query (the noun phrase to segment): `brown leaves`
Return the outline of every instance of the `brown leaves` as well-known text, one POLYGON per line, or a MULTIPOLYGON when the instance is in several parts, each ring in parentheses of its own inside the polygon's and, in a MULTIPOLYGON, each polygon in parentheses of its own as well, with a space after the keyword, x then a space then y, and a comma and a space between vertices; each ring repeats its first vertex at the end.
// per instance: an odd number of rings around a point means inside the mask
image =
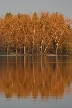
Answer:
MULTIPOLYGON (((40 50, 41 44, 44 45, 44 48, 42 50, 43 54, 45 49, 47 46, 47 49, 51 47, 50 45, 52 44, 53 45, 52 41, 55 41, 56 45, 58 42, 59 46, 58 44, 58 49, 61 49, 59 45, 62 44, 62 37, 65 41, 66 39, 65 43, 66 45, 68 37, 67 36, 71 34, 70 25, 72 21, 72 20, 68 19, 65 19, 63 15, 56 12, 56 13, 51 14, 48 12, 40 12, 38 15, 36 12, 31 15, 26 14, 22 14, 18 13, 18 14, 14 16, 10 13, 7 13, 4 18, 0 19, 0 39, 1 39, 5 38, 5 42, 4 40, 0 45, 1 47, 1 44, 7 43, 8 46, 9 42, 12 43, 9 45, 14 46, 14 44, 18 44, 17 45, 19 49, 21 45, 22 46, 25 44, 28 48, 30 44, 30 43, 35 44, 35 47, 39 45, 39 46, 38 50, 39 48, 40 50), (16 41, 18 38, 18 42, 16 41), (50 43, 49 45, 47 44, 50 43), (43 41, 43 44, 42 43, 43 41)), ((34 46, 33 44, 33 48, 34 50, 34 46)), ((48 51, 47 52, 48 54, 48 51)))

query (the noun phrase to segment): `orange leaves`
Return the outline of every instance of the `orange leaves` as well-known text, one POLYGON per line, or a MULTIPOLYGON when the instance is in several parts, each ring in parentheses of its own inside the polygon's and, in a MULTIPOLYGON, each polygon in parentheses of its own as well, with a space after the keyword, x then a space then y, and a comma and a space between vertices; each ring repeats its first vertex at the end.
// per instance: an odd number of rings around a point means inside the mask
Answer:
MULTIPOLYGON (((70 24, 72 20, 68 19, 66 21, 63 15, 56 12, 56 13, 51 14, 48 12, 40 12, 38 15, 36 12, 31 15, 25 14, 21 14, 19 13, 16 15, 15 16, 10 13, 7 13, 4 18, 0 19, 0 38, 4 38, 5 36, 5 40, 4 42, 8 44, 11 43, 11 44, 9 45, 14 46, 14 44, 17 44, 18 48, 22 47, 25 44, 27 48, 29 48, 31 43, 33 45, 33 50, 36 47, 39 46, 38 50, 39 49, 41 48, 39 47, 43 47, 42 50, 43 53, 46 47, 48 48, 52 46, 48 46, 51 45, 52 45, 52 41, 55 41, 56 43, 57 45, 57 43, 61 44, 62 38, 63 36, 63 39, 67 38, 67 36, 71 34, 70 25, 68 24, 70 24), (40 45, 44 45, 44 47, 42 46, 40 45), (18 38, 18 43, 17 41, 18 38), (34 44, 35 46, 34 48, 34 44), (49 45, 48 44, 49 42, 49 45)), ((58 46, 59 48, 59 45, 58 46)))

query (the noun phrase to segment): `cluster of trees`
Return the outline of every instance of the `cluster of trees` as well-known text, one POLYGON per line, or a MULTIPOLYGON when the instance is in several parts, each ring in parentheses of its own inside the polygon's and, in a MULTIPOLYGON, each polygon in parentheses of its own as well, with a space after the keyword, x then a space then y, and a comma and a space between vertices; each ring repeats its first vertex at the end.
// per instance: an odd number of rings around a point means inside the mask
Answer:
MULTIPOLYGON (((42 62, 36 63, 38 62, 27 62, 28 59, 32 61, 35 61, 38 60, 32 56, 29 58, 29 55, 28 57, 23 59, 25 59, 24 61, 26 62, 21 62, 14 64, 16 63, 10 63, 10 61, 7 65, 7 63, 2 63, 0 64, 0 68, 1 72, 0 73, 0 92, 2 92, 4 93, 6 98, 10 98, 14 95, 16 95, 18 97, 24 97, 26 98, 32 94, 32 96, 35 100, 39 94, 43 100, 43 98, 46 99, 50 97, 48 96, 51 96, 57 99, 58 98, 62 97, 64 94, 65 91, 67 93, 71 91, 72 93, 72 90, 70 86, 70 82, 72 81, 72 63, 63 63, 63 62, 58 65, 57 62, 53 62, 53 63, 48 62, 48 60, 49 58, 45 56, 46 58, 47 59, 43 58, 42 57, 42 60, 47 60, 45 62, 43 61, 43 64, 42 62)), ((65 59, 63 56, 64 60, 63 61, 67 60, 66 56, 65 59)), ((59 56, 58 60, 60 59, 62 60, 59 56)), ((53 60, 54 58, 55 57, 51 58, 53 60)), ((40 57, 38 59, 41 59, 40 57)), ((11 56, 10 59, 11 61, 11 56)), ((19 57, 18 60, 20 59, 19 57)), ((70 57, 69 59, 71 59, 70 57)))
POLYGON ((10 13, 6 13, 6 15, 2 18, 0 18, 0 52, 5 52, 7 54, 16 52, 14 53, 18 54, 16 53, 27 54, 47 54, 51 53, 58 54, 71 54, 72 52, 72 34, 71 23, 72 23, 70 19, 65 19, 63 15, 56 12, 51 14, 48 12, 40 12, 38 15, 36 12, 30 15, 28 14, 22 14, 18 13, 17 15, 13 15, 10 13))

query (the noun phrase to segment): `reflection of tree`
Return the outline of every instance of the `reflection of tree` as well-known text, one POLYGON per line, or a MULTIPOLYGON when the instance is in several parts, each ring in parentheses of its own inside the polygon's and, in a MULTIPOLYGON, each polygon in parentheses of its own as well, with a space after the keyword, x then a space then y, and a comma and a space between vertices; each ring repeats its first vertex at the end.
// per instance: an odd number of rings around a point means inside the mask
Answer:
MULTIPOLYGON (((25 59, 24 64, 22 63, 24 62, 17 63, 17 64, 15 67, 15 63, 9 63, 8 70, 5 63, 0 64, 1 73, 0 74, 0 92, 4 92, 6 97, 10 97, 11 99, 12 95, 15 95, 19 97, 25 97, 30 96, 31 92, 33 97, 33 98, 37 98, 37 97, 40 92, 41 98, 48 98, 48 96, 52 96, 56 98, 61 97, 63 96, 64 90, 67 84, 69 84, 72 79, 72 76, 71 69, 72 71, 71 64, 69 65, 65 63, 59 63, 59 58, 57 58, 56 62, 50 62, 56 57, 50 58, 51 57, 46 57, 46 60, 44 56, 41 58, 43 63, 42 62, 42 66, 41 68, 41 63, 39 62, 40 60, 40 56, 38 56, 38 58, 30 56, 30 57, 23 58, 25 59), (56 68, 54 68, 54 65, 56 65, 56 68), (68 70, 67 68, 68 65, 68 70)), ((19 62, 19 60, 21 58, 17 58, 19 62)))

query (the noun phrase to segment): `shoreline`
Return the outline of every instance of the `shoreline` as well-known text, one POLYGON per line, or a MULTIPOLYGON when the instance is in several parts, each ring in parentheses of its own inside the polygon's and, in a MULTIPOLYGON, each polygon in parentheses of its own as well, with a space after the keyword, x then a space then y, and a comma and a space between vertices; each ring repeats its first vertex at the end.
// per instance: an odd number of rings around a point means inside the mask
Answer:
POLYGON ((8 54, 10 55, 0 55, 1 56, 72 56, 71 54, 67 55, 62 55, 50 54, 24 54, 26 55, 22 54, 16 54, 18 55, 14 54, 12 55, 8 54))

